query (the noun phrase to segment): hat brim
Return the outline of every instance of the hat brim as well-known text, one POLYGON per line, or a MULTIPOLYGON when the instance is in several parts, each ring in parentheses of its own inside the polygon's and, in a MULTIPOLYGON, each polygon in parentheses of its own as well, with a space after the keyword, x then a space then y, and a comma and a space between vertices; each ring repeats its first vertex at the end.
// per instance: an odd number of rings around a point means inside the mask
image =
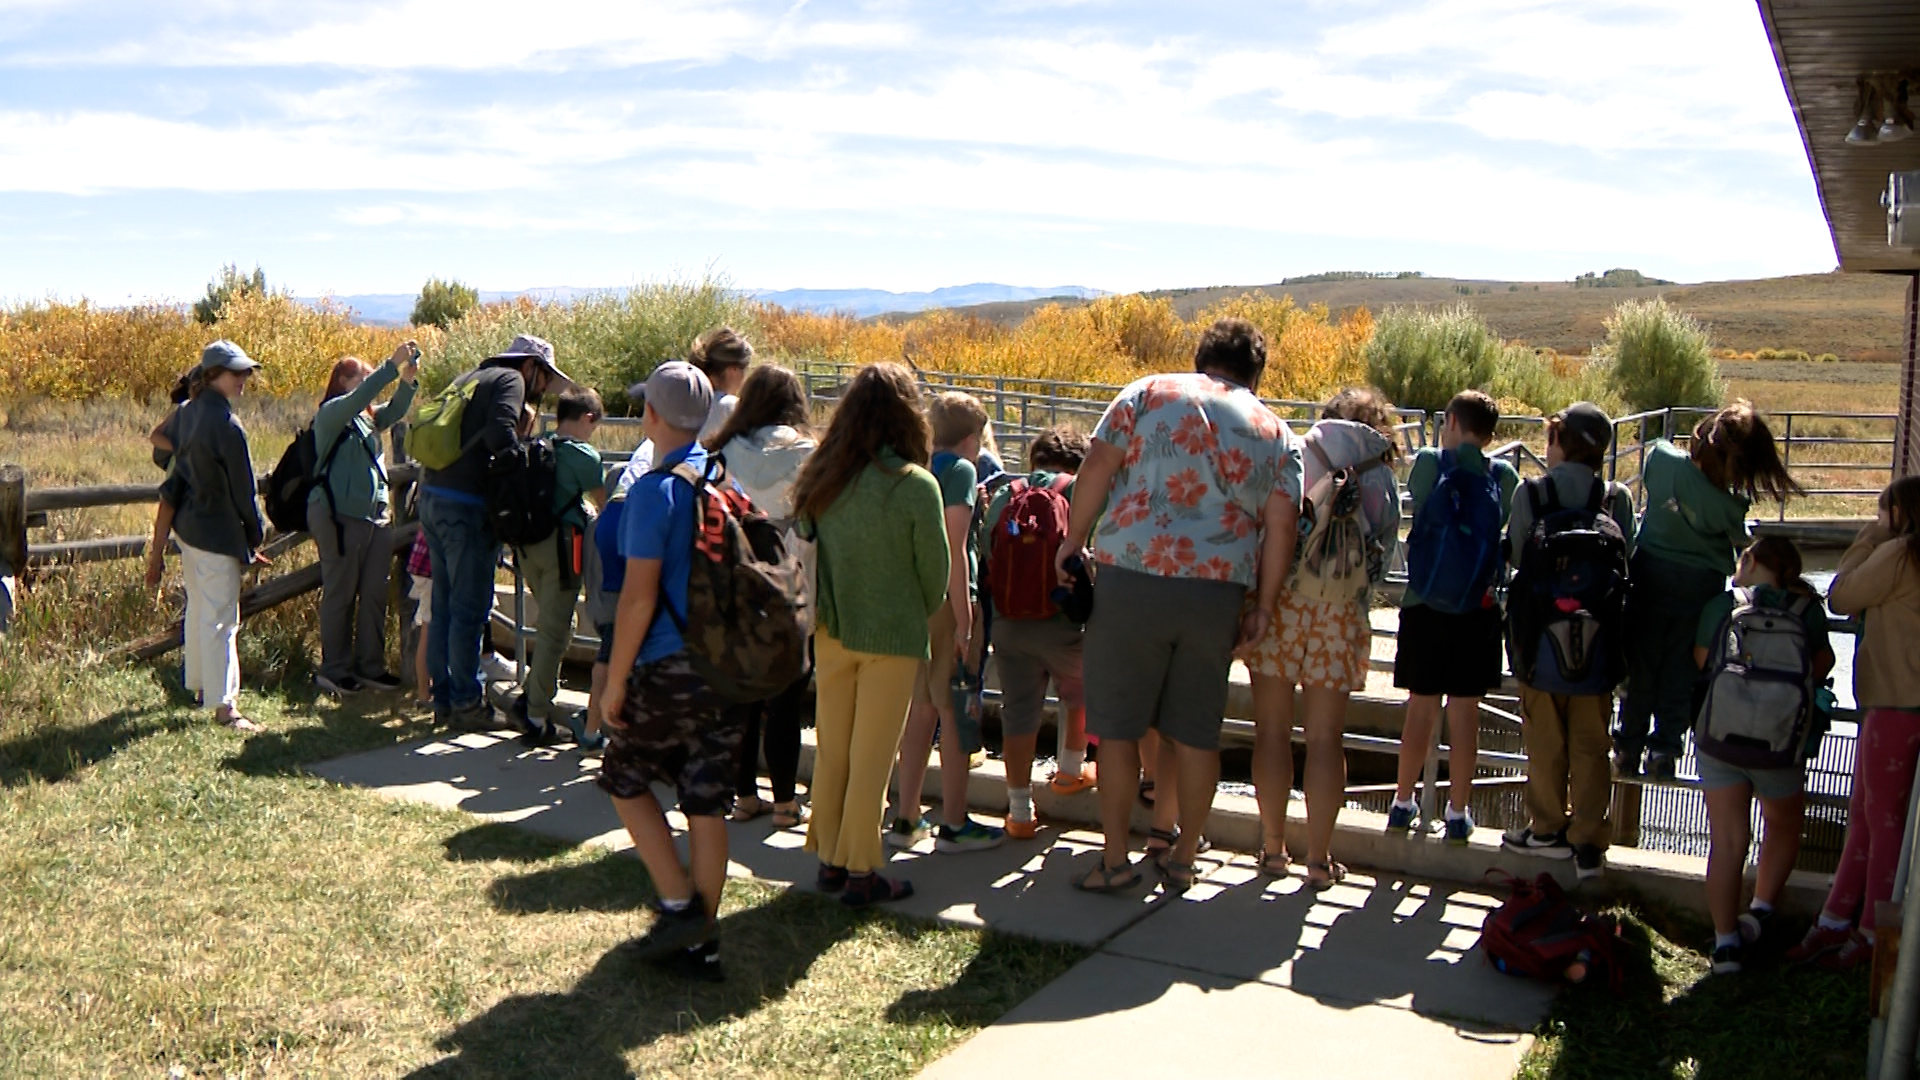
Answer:
POLYGON ((209 367, 203 365, 207 370, 218 371, 251 372, 261 368, 260 363, 249 358, 234 358, 215 363, 209 367))

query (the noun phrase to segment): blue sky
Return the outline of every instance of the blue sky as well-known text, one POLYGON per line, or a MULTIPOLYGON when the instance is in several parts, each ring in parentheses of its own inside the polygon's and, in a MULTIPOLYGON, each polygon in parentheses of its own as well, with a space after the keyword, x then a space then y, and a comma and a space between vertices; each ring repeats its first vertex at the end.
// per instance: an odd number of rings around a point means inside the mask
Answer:
POLYGON ((1293 2, 679 2, 675 0, 314 0, 298 5, 209 0, 0 0, 0 298, 89 296, 102 301, 196 296, 220 263, 258 264, 297 293, 413 292, 432 273, 486 287, 605 286, 714 271, 743 286, 919 289, 978 281, 1131 289, 1262 282, 1330 269, 1415 270, 1458 276, 1550 280, 1621 265, 1684 281, 1826 271, 1835 264, 1800 141, 1754 5, 1746 0, 1357 0, 1293 2))

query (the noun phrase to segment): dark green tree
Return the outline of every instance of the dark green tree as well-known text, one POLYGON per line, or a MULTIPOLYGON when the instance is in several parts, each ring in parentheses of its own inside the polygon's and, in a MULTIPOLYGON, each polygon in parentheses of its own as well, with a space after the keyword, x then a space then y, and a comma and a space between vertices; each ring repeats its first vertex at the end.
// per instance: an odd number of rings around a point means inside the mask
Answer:
POLYGON ((222 266, 220 274, 209 283, 206 296, 193 305, 194 316, 200 324, 211 325, 217 321, 222 310, 234 297, 250 294, 266 294, 268 289, 264 271, 257 265, 250 276, 241 273, 235 263, 222 266))
POLYGON ((442 280, 435 277, 429 279, 422 288, 411 316, 411 323, 416 326, 433 325, 444 329, 458 320, 478 303, 477 290, 456 280, 442 280))

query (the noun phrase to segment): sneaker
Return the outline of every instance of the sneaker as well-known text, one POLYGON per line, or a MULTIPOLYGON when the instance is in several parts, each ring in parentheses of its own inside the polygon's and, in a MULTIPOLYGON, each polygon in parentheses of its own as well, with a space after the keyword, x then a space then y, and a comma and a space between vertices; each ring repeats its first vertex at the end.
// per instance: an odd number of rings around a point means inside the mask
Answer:
POLYGON ((1866 966, 1873 960, 1874 944, 1860 933, 1854 933, 1839 949, 1823 955, 1815 962, 1818 967, 1831 972, 1847 972, 1866 966))
POLYGON ((719 941, 716 937, 687 949, 667 954, 651 961, 658 967, 688 980, 714 983, 725 982, 725 976, 720 959, 719 941))
POLYGON ((1591 844, 1573 845, 1572 851, 1578 879, 1583 881, 1602 877, 1605 869, 1604 850, 1597 845, 1591 844))
POLYGON ((1398 833, 1411 835, 1417 810, 1417 807, 1396 805, 1390 806, 1386 828, 1387 833, 1398 833))
POLYGON ((362 678, 358 681, 367 689, 380 692, 393 692, 402 689, 402 680, 396 675, 384 671, 376 675, 362 678))
POLYGON ((999 847, 1006 838, 1005 830, 980 824, 969 817, 963 825, 957 828, 942 824, 937 828, 936 851, 944 853, 959 853, 988 850, 999 847))
POLYGON ((1657 782, 1673 782, 1676 777, 1676 755, 1661 751, 1651 751, 1647 754, 1646 765, 1646 775, 1648 779, 1657 782))
POLYGON ((336 680, 320 674, 316 674, 313 681, 316 688, 323 693, 336 697, 343 697, 355 695, 361 692, 363 687, 360 681, 351 676, 343 676, 336 680))
POLYGON ((1757 943, 1765 936, 1766 929, 1770 924, 1773 911, 1763 911, 1750 910, 1738 916, 1737 928, 1744 943, 1750 945, 1757 943))
POLYGON ((1853 935, 1850 927, 1834 929, 1824 928, 1817 923, 1809 929, 1801 942, 1789 949, 1784 955, 1788 962, 1797 964, 1817 959, 1847 944, 1853 935))
POLYGON ((1642 751, 1621 748, 1614 750, 1611 757, 1614 772, 1617 777, 1626 778, 1633 778, 1641 776, 1642 751))
POLYGON ((1716 947, 1712 954, 1711 973, 1716 976, 1738 974, 1743 970, 1743 947, 1739 945, 1724 945, 1716 947))
POLYGON ((493 682, 514 682, 518 678, 514 662, 501 656, 492 650, 487 650, 482 656, 479 665, 479 670, 483 679, 493 682))
POLYGON ((1006 822, 1004 831, 1007 837, 1016 840, 1029 840, 1036 837, 1038 829, 1037 820, 1017 821, 1010 818, 1006 822))
POLYGON ((910 822, 904 818, 895 818, 885 834, 884 839, 887 847, 897 850, 903 850, 911 847, 932 834, 933 828, 932 823, 924 816, 917 822, 910 822))
POLYGON ((656 906, 656 918, 646 933, 636 944, 637 952, 642 959, 659 959, 695 948, 705 943, 712 933, 702 899, 696 892, 685 907, 677 911, 671 911, 662 906, 656 906))
POLYGON ((1475 827, 1469 812, 1456 817, 1448 817, 1445 822, 1445 838, 1447 843, 1456 846, 1467 846, 1475 827))
POLYGON ((577 749, 583 753, 604 750, 608 737, 602 732, 588 733, 585 728, 586 718, 584 713, 576 713, 568 718, 567 725, 577 749))
POLYGON ((1536 834, 1529 827, 1510 831, 1503 835, 1502 847, 1513 853, 1537 857, 1565 859, 1572 857, 1573 851, 1562 833, 1536 834))

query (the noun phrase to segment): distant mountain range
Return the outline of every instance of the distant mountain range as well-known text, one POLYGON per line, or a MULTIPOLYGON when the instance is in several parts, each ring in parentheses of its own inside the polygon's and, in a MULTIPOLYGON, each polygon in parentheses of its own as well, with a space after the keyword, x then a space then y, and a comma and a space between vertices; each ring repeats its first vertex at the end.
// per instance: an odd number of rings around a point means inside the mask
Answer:
MULTIPOLYGON (((1106 295, 1103 291, 1080 286, 1032 287, 985 283, 938 288, 929 292, 893 292, 875 289, 832 289, 744 290, 749 296, 793 310, 812 312, 845 312, 858 317, 1005 302, 1025 302, 1057 298, 1084 300, 1106 295)), ((353 309, 359 322, 382 325, 404 325, 410 320, 416 294, 358 294, 329 297, 333 303, 353 309)), ((581 296, 614 290, 563 286, 510 291, 479 291, 480 302, 490 303, 527 296, 541 301, 567 302, 581 296)), ((303 303, 318 304, 321 298, 301 297, 303 303)))

